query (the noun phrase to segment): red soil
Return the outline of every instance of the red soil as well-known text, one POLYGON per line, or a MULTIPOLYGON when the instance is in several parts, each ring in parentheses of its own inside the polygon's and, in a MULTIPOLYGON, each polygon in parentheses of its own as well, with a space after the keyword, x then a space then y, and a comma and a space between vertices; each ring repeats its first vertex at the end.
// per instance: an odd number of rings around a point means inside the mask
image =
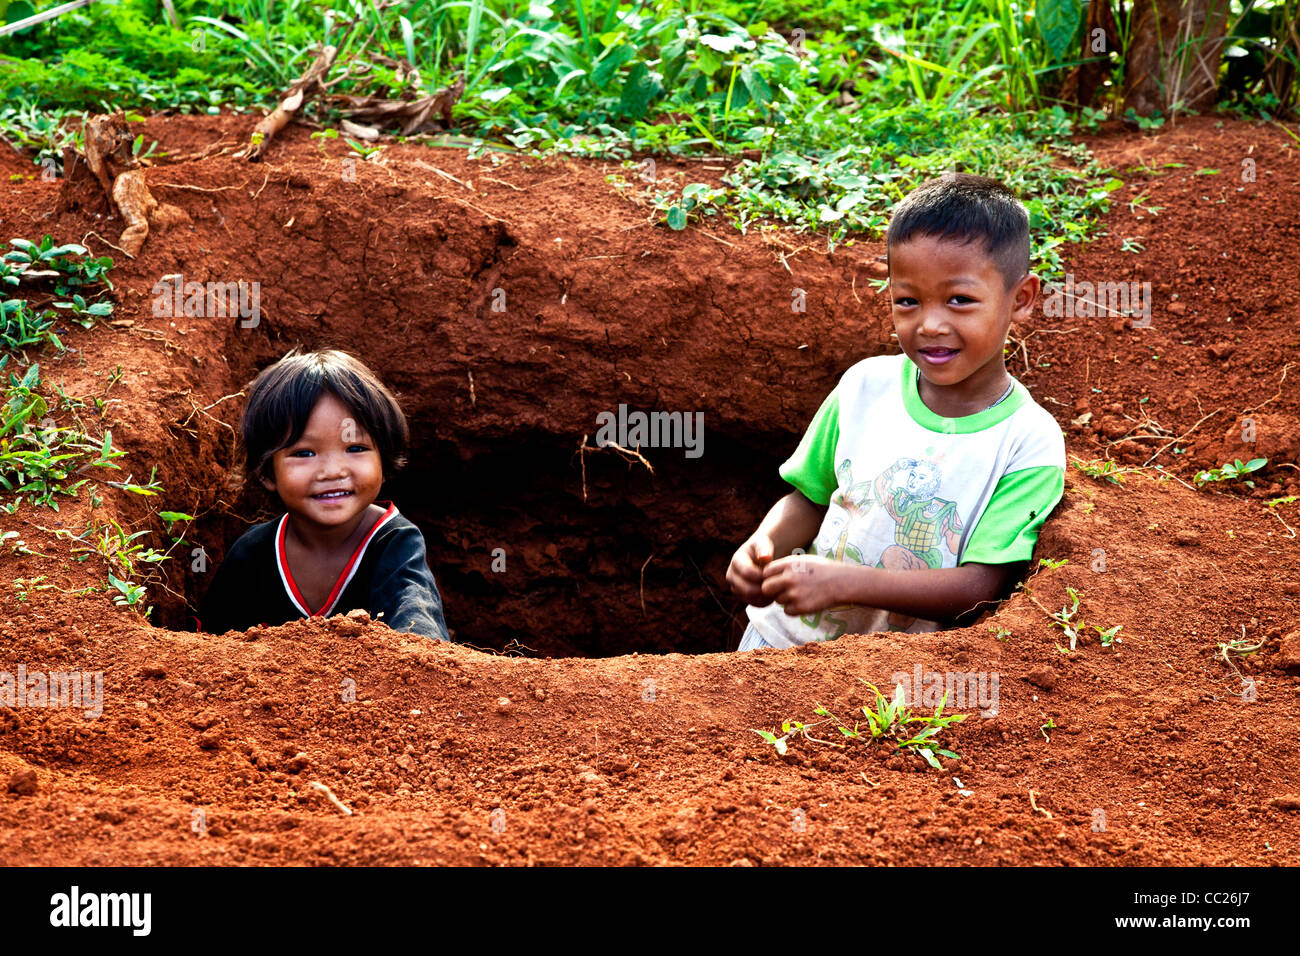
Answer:
MULTIPOLYGON (((930 635, 872 634, 792 651, 728 654, 742 623, 722 579, 728 557, 781 490, 774 470, 845 367, 889 347, 888 308, 872 288, 884 247, 863 242, 823 255, 820 241, 787 233, 741 235, 715 223, 673 234, 605 180, 618 163, 471 159, 462 151, 397 145, 344 180, 344 147, 293 127, 258 166, 220 154, 149 169, 154 195, 187 211, 191 222, 154 233, 135 261, 111 249, 122 229, 82 171, 57 184, 28 179, 0 191, 3 233, 78 242, 116 258, 114 324, 62 335, 71 353, 42 359, 43 376, 76 396, 108 398, 107 424, 137 479, 158 465, 163 507, 202 516, 190 534, 214 559, 269 503, 239 489, 232 440, 242 384, 295 343, 352 348, 400 393, 416 432, 411 469, 392 486, 400 508, 422 524, 458 638, 503 649, 510 640, 559 659, 505 656, 404 638, 381 625, 332 619, 216 637, 154 627, 105 598, 34 589, 21 601, 9 581, 38 577, 69 591, 105 580, 102 561, 71 562, 56 529, 83 530, 91 517, 88 498, 0 517, 37 555, 2 554, 1 669, 104 671, 104 714, 95 721, 61 709, 0 709, 0 863, 843 863, 1298 864, 1300 856, 1294 725, 1300 714, 1297 507, 1261 503, 1299 490, 1300 340, 1292 287, 1300 228, 1300 154, 1277 128, 1202 117, 1149 136, 1109 129, 1091 145, 1124 179, 1100 240, 1070 254, 1075 280, 1153 282, 1152 327, 1042 316, 1016 330, 1011 370, 1064 425, 1071 456, 1165 465, 1174 477, 1134 472, 1121 487, 1068 469, 1066 496, 1044 529, 1037 555, 1070 562, 1031 578, 1032 596, 1053 610, 1077 587, 1087 623, 1124 628, 1113 649, 1086 639, 1065 655, 1045 613, 1021 593, 973 627, 930 635), (955 724, 946 738, 962 758, 938 772, 875 748, 844 751, 796 739, 783 759, 753 733, 825 706, 844 716, 863 701, 861 678, 880 684, 915 668, 1000 674, 999 715, 955 724), (647 453, 655 474, 608 451, 578 453, 600 410, 632 408, 704 411, 707 454, 647 453), (262 282, 262 323, 152 316, 153 283, 178 271, 188 280, 262 282), (1189 489, 1192 473, 1236 457, 1269 457, 1255 488, 1189 489), (1220 642, 1243 637, 1263 650, 1230 666, 1215 657, 1220 642), (1145 191, 1160 215, 1139 219, 1124 201, 1145 191), (353 813, 346 816, 310 783, 324 783, 353 813), (1245 415, 1255 419, 1256 444, 1239 442, 1245 415), (1240 182, 1243 158, 1255 159, 1258 182, 1240 182), (494 547, 507 552, 506 574, 489 570, 494 547), (793 289, 806 289, 807 312, 791 312, 793 289), (1144 253, 1121 252, 1122 239, 1141 236, 1144 253), (355 703, 340 698, 347 677, 356 681, 355 703), (1126 171, 1140 160, 1164 175, 1126 171)), ((254 117, 151 117, 142 131, 175 156, 247 136, 254 117)), ((205 577, 173 568, 154 615, 180 629, 205 577)), ((105 512, 165 539, 143 500, 101 486, 105 512)), ((723 163, 663 161, 659 176, 715 180, 723 163)))

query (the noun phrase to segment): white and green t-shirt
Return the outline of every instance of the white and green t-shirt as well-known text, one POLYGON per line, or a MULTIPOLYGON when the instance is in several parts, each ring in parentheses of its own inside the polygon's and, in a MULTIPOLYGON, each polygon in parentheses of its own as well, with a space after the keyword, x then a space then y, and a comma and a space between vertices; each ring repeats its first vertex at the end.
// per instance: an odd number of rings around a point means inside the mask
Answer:
MULTIPOLYGON (((809 553, 837 560, 891 569, 948 568, 971 562, 999 564, 1030 560, 1041 526, 1063 495, 1065 464, 1064 436, 1054 418, 1015 380, 1007 398, 979 413, 958 418, 941 417, 926 406, 918 393, 917 367, 905 354, 871 357, 850 367, 818 410, 792 457, 779 468, 782 477, 815 503, 829 507, 809 553)), ((801 617, 789 616, 776 604, 748 608, 748 617, 768 644, 782 648, 857 633, 893 630, 915 632, 938 630, 939 623, 860 605, 844 605, 801 617)))

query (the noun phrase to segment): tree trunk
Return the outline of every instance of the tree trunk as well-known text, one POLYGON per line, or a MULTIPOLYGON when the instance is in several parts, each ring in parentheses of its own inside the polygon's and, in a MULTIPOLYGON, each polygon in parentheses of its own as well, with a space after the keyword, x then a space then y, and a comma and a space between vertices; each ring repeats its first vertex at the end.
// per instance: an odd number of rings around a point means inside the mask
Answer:
POLYGON ((1217 98, 1218 70, 1230 0, 1131 0, 1135 4, 1131 40, 1125 66, 1123 111, 1131 107, 1139 116, 1150 116, 1157 108, 1168 117, 1174 106, 1201 111, 1212 107, 1217 98))
MULTIPOLYGON (((1097 58, 1120 48, 1118 29, 1114 21, 1109 0, 1094 0, 1087 5, 1087 14, 1079 50, 1080 59, 1097 58)), ((1112 78, 1114 67, 1109 61, 1101 60, 1100 62, 1084 63, 1074 68, 1063 84, 1060 94, 1061 99, 1089 107, 1094 106, 1101 90, 1107 80, 1112 78)))

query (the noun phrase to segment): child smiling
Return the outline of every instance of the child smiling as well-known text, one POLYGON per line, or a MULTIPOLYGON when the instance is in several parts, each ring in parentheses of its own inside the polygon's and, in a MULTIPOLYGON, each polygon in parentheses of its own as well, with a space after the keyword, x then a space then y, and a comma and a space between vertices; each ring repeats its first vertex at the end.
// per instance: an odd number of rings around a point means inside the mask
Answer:
POLYGON ((397 400, 364 364, 345 352, 333 349, 303 354, 296 349, 258 375, 251 385, 242 424, 247 473, 280 498, 287 512, 282 517, 255 526, 230 546, 200 606, 199 627, 213 634, 363 608, 393 628, 443 640, 448 639, 440 597, 428 566, 422 534, 390 501, 375 502, 385 478, 403 465, 409 430, 397 400))
POLYGON ((965 173, 925 182, 900 202, 887 229, 892 316, 902 354, 871 357, 850 367, 818 410, 793 456, 780 467, 780 475, 796 489, 779 501, 731 560, 727 581, 748 604, 750 623, 738 648, 786 647, 885 630, 934 631, 944 624, 964 624, 1006 593, 1027 567, 1041 526, 1064 493, 1065 440, 1054 418, 1006 370, 1003 353, 1010 324, 1028 319, 1041 283, 1030 271, 1028 213, 1012 192, 995 180, 965 173))

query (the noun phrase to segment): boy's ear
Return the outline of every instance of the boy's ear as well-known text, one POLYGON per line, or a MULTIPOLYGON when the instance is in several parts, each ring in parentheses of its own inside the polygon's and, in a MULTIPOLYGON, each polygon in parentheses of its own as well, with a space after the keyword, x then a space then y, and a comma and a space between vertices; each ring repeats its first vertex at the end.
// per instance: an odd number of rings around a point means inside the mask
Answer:
POLYGON ((1038 298, 1041 286, 1041 278, 1031 272, 1022 279, 1016 291, 1013 306, 1013 313, 1028 316, 1038 298))

